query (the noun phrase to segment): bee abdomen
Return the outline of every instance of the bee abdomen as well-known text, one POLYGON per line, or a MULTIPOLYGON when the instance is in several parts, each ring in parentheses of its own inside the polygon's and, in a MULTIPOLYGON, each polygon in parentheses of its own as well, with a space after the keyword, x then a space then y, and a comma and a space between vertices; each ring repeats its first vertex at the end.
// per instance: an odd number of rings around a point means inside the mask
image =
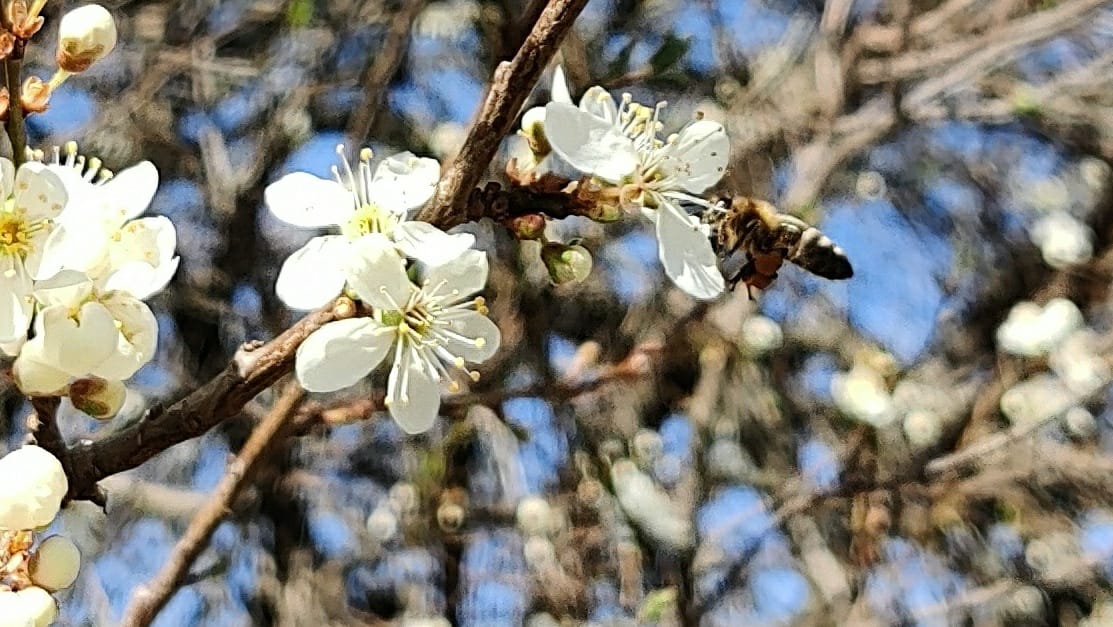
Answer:
POLYGON ((810 272, 826 279, 839 280, 851 278, 854 272, 849 259, 843 250, 828 237, 815 227, 809 226, 802 233, 798 241, 789 251, 787 259, 810 272))

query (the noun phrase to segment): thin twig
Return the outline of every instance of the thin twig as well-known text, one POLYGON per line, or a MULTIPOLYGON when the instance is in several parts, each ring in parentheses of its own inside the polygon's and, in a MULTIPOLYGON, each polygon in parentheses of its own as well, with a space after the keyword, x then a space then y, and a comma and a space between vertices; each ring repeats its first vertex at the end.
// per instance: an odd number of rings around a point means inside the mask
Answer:
POLYGON ((231 509, 233 502, 252 479, 260 464, 282 440, 280 433, 297 414, 296 409, 305 393, 296 382, 289 382, 264 420, 254 429, 238 455, 230 462, 227 471, 211 498, 194 517, 161 570, 150 582, 138 588, 125 612, 122 624, 127 627, 144 627, 150 624, 185 579, 190 566, 207 545, 212 534, 231 509))
POLYGON ((21 70, 22 60, 15 55, 15 51, 4 62, 6 85, 9 94, 8 105, 8 112, 5 129, 10 141, 13 153, 12 158, 17 167, 25 161, 26 157, 25 153, 26 141, 21 100, 21 70))
POLYGON ((444 175, 431 202, 418 217, 445 230, 466 220, 464 209, 467 200, 493 158, 503 138, 510 132, 512 125, 530 92, 588 0, 551 0, 512 61, 500 63, 495 71, 490 89, 475 122, 470 128, 462 149, 444 175))
POLYGON ((423 0, 407 0, 390 18, 389 27, 381 46, 370 50, 373 60, 366 72, 363 82, 363 95, 361 105, 354 109, 348 124, 347 135, 354 143, 364 142, 371 131, 382 101, 386 86, 391 81, 402 61, 408 48, 409 34, 415 19, 427 2, 423 0))

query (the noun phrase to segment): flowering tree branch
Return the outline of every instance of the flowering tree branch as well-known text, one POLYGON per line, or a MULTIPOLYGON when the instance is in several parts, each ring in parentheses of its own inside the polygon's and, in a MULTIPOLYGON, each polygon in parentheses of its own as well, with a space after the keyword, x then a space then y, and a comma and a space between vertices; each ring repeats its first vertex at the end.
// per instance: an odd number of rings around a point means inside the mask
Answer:
POLYGON ((185 579, 189 567, 205 547, 214 530, 230 511, 234 501, 252 479, 260 464, 282 439, 281 434, 298 414, 296 410, 304 394, 297 382, 289 382, 262 422, 255 428, 239 453, 229 464, 228 469, 211 498, 193 519, 161 570, 151 581, 137 589, 125 613, 121 624, 128 627, 142 627, 151 623, 157 614, 185 579))
POLYGON ((503 139, 508 134, 526 99, 581 11, 587 5, 587 0, 551 0, 513 59, 498 66, 492 78, 492 83, 475 123, 471 126, 461 149, 455 160, 445 173, 430 204, 420 213, 419 218, 445 230, 466 221, 465 209, 469 196, 477 185, 503 139))

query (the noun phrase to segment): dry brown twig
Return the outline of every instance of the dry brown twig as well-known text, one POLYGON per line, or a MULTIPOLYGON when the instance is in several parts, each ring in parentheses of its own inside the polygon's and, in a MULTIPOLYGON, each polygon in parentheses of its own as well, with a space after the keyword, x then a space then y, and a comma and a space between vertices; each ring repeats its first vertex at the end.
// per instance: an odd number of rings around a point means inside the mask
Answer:
POLYGON ((254 429, 238 455, 229 463, 228 468, 212 496, 191 521, 186 531, 175 546, 169 558, 157 575, 149 582, 141 586, 132 597, 121 624, 128 627, 143 627, 151 622, 184 580, 192 563, 207 545, 210 537, 220 523, 231 510, 234 501, 253 478, 261 463, 283 440, 281 434, 298 414, 296 410, 305 393, 296 382, 290 382, 286 386, 265 419, 254 429))

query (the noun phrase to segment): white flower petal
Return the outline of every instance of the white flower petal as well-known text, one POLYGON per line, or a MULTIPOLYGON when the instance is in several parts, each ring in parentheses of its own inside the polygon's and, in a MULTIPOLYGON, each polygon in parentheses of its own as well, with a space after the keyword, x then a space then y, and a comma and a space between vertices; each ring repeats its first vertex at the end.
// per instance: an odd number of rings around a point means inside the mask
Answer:
POLYGON ((554 69, 550 94, 551 101, 556 102, 573 103, 562 65, 558 64, 554 69))
POLYGON ((389 352, 395 338, 393 330, 383 326, 370 318, 354 318, 326 324, 309 336, 297 349, 295 367, 297 378, 304 389, 313 392, 327 392, 349 387, 367 375, 379 365, 389 352))
POLYGON ((15 341, 25 336, 30 323, 33 303, 31 301, 32 281, 26 272, 20 259, 12 255, 1 255, 0 260, 0 341, 5 342, 15 341))
POLYGON ((313 238, 300 249, 289 256, 283 264, 276 282, 276 294, 288 307, 301 310, 309 310, 321 307, 340 294, 344 287, 346 278, 343 268, 349 248, 349 241, 342 236, 331 235, 313 238))
POLYGON ((72 218, 58 224, 34 251, 27 264, 29 272, 34 269, 33 276, 37 279, 48 278, 65 269, 83 272, 91 271, 104 263, 110 240, 109 235, 97 221, 79 218, 72 218))
POLYGON ((419 221, 406 221, 398 224, 394 229, 392 235, 398 248, 407 256, 429 265, 440 265, 454 261, 475 244, 475 237, 469 233, 448 234, 428 223, 419 221))
POLYGON ((105 289, 126 291, 137 298, 144 299, 162 290, 172 277, 178 265, 178 258, 173 256, 176 246, 176 231, 172 223, 163 216, 131 220, 119 231, 119 237, 109 245, 109 266, 106 270, 105 289))
POLYGON ((607 122, 612 124, 618 119, 618 109, 614 98, 603 88, 599 86, 593 86, 587 90, 582 97, 579 105, 579 109, 584 112, 590 114, 607 122))
POLYGON ((157 349, 158 331, 157 318, 145 303, 123 292, 115 292, 101 300, 104 305, 119 324, 119 331, 116 338, 116 349, 103 361, 90 370, 90 374, 109 380, 120 381, 127 379, 153 358, 157 349))
POLYGON ((103 214, 106 224, 117 229, 127 221, 143 213, 149 206, 157 190, 159 179, 157 168, 150 161, 143 161, 120 172, 103 184, 97 187, 97 194, 101 200, 103 214))
POLYGON ((45 364, 65 371, 74 376, 83 376, 112 355, 116 348, 119 334, 113 317, 106 307, 98 302, 86 302, 80 308, 75 319, 71 317, 69 308, 60 305, 44 308, 39 314, 42 318, 43 355, 45 364))
POLYGON ((103 289, 107 291, 121 291, 127 293, 136 298, 146 299, 162 291, 172 278, 179 266, 180 258, 175 256, 167 262, 155 267, 140 261, 129 262, 116 269, 105 282, 103 289))
POLYGON ((403 431, 410 434, 418 434, 429 430, 435 422, 439 412, 440 402, 440 389, 437 381, 433 379, 424 371, 416 367, 410 367, 404 374, 397 365, 391 369, 388 379, 388 392, 386 401, 391 415, 403 431))
POLYGON ((730 149, 729 140, 722 125, 716 122, 701 120, 693 123, 682 129, 677 138, 667 149, 667 158, 662 164, 663 171, 675 177, 678 183, 685 191, 695 194, 701 193, 719 181, 723 176, 730 157, 730 149))
POLYGON ((326 180, 304 172, 295 172, 285 176, 267 186, 264 192, 265 202, 272 213, 281 220, 294 226, 310 228, 340 225, 349 219, 355 210, 355 198, 352 192, 336 181, 326 180))
POLYGON ((37 338, 24 344, 12 366, 14 379, 21 392, 26 395, 32 395, 45 396, 56 395, 64 389, 71 379, 70 375, 64 371, 44 363, 41 354, 41 341, 37 338))
POLYGON ((469 312, 463 313, 452 319, 449 325, 452 331, 469 341, 462 341, 445 336, 445 344, 448 351, 472 363, 483 363, 497 352, 501 341, 501 335, 498 326, 487 317, 476 312, 469 312))
POLYGON ((348 259, 348 283, 361 300, 378 309, 398 310, 406 304, 412 292, 412 284, 406 273, 404 262, 397 252, 393 243, 381 234, 371 233, 361 237, 352 244, 351 253, 348 259))
POLYGON ((699 227, 698 220, 684 214, 681 209, 670 203, 662 202, 655 215, 656 231, 659 247, 659 257, 667 274, 679 288, 695 298, 703 300, 710 300, 720 295, 725 287, 724 279, 717 266, 716 258, 707 237, 699 227))
POLYGON ((14 191, 15 166, 11 160, 6 158, 0 157, 0 197, 5 199, 11 197, 14 191))
POLYGON ((72 270, 66 270, 52 276, 47 279, 36 281, 34 285, 34 295, 36 300, 45 307, 58 305, 68 308, 76 309, 84 302, 91 299, 94 288, 93 282, 83 273, 72 270))
POLYGON ((483 251, 468 249, 450 263, 425 268, 422 274, 422 284, 426 292, 433 291, 443 298, 450 294, 455 296, 446 298, 446 302, 458 302, 483 289, 486 284, 489 269, 487 255, 483 251))
POLYGON ((633 174, 638 166, 638 156, 631 139, 619 132, 615 126, 601 118, 565 103, 549 103, 546 107, 545 135, 559 157, 584 174, 596 176, 611 183, 616 183, 633 174))
POLYGON ((53 219, 58 217, 66 205, 68 196, 62 181, 57 175, 38 162, 29 162, 21 165, 15 176, 15 188, 14 192, 15 208, 24 210, 27 220, 53 219))
POLYGON ((369 200, 385 210, 400 215, 422 206, 431 198, 440 177, 440 164, 434 159, 416 157, 412 152, 403 152, 384 159, 377 167, 369 186, 368 194, 369 200))

